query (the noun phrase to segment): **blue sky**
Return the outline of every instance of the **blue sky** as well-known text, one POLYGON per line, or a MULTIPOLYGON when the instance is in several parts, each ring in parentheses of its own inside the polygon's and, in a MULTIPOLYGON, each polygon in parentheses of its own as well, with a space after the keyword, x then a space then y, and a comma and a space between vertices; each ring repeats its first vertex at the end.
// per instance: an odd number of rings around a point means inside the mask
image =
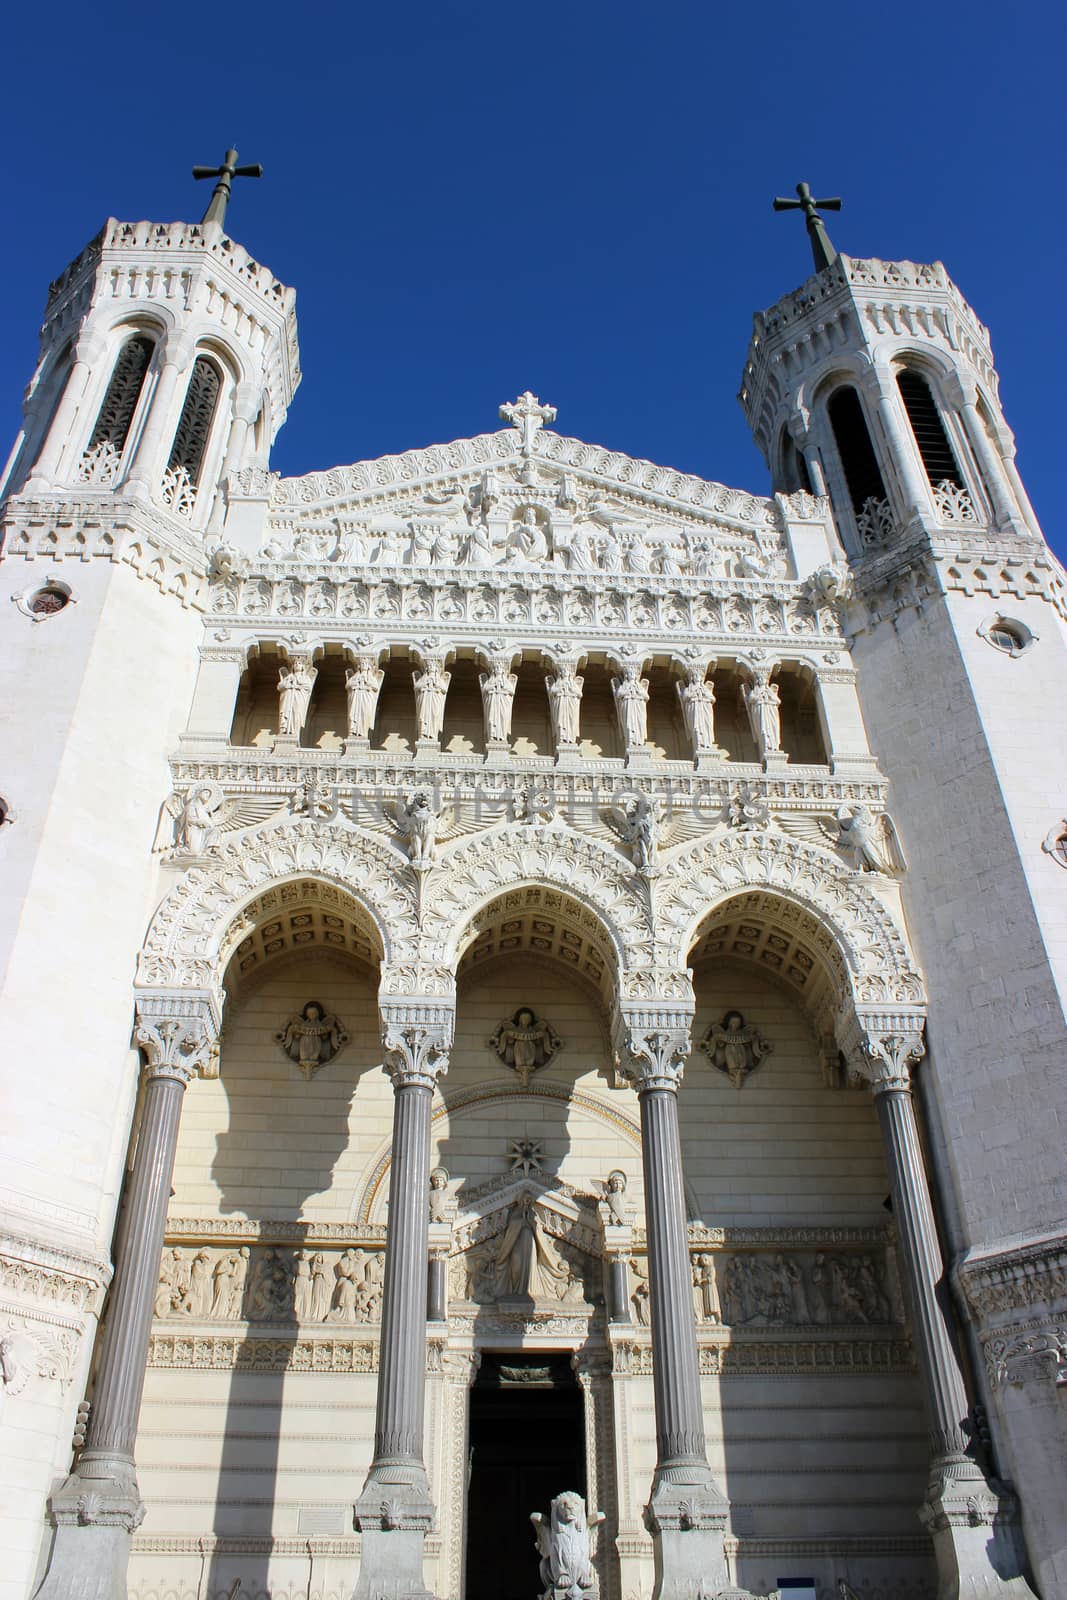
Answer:
POLYGON ((842 251, 943 262, 992 332, 1007 416, 1018 437, 1020 466, 1051 542, 1067 555, 1056 499, 1064 448, 1059 391, 1065 356, 1063 158, 1064 7, 935 1, 923 7, 761 5, 577 0, 570 4, 258 4, 225 21, 229 8, 70 5, 19 7, 7 24, 8 242, 0 268, 8 324, 0 349, 1 431, 13 437, 48 283, 108 216, 197 219, 211 190, 188 176, 193 162, 215 163, 231 141, 267 175, 238 185, 229 231, 297 291, 304 378, 272 460, 285 473, 304 471, 495 428, 498 404, 528 387, 559 408, 560 431, 756 491, 768 481, 735 399, 753 312, 805 278, 811 258, 800 219, 772 214, 770 200, 802 179, 845 200, 831 234, 842 251))

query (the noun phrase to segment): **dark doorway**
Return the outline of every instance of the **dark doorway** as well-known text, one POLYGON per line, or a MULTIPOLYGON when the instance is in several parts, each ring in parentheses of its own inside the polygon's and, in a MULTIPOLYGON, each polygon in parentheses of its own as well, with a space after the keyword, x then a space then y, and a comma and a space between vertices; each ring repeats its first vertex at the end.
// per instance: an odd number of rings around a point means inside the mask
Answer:
POLYGON ((537 1550, 530 1514, 538 1510, 547 1516, 551 1499, 568 1488, 586 1496, 583 1397, 566 1353, 511 1355, 486 1352, 470 1398, 470 1473, 468 1494, 466 1600, 514 1600, 540 1593, 537 1550))

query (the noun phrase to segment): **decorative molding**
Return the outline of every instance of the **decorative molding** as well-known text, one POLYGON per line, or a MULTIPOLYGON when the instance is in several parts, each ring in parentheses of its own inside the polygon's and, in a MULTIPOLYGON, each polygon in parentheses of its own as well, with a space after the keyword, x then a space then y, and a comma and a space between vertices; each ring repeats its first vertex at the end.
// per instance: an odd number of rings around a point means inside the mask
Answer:
POLYGON ((152 1368, 241 1371, 333 1372, 351 1374, 372 1374, 378 1371, 378 1341, 365 1338, 327 1336, 318 1339, 299 1334, 287 1339, 250 1332, 224 1335, 206 1332, 192 1332, 188 1334, 154 1333, 150 1340, 147 1367, 152 1368))

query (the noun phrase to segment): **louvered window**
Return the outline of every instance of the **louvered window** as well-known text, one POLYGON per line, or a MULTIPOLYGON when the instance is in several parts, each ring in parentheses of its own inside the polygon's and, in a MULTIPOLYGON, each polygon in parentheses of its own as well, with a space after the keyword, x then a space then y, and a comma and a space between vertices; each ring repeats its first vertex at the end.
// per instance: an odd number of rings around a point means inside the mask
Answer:
POLYGON ((903 370, 898 374, 897 383, 916 441, 927 477, 932 487, 937 487, 947 482, 962 490, 965 486, 942 421, 928 384, 920 374, 911 370, 903 370))
POLYGON ((854 513, 859 515, 871 500, 881 503, 888 498, 859 397, 854 388, 846 386, 837 390, 830 399, 827 409, 845 476, 854 513))
POLYGON ((120 352, 87 448, 87 455, 99 453, 102 446, 107 446, 116 458, 122 454, 154 349, 154 341, 146 335, 135 335, 126 341, 120 352))
POLYGON ((214 363, 201 355, 194 363, 187 392, 168 463, 168 474, 182 476, 188 485, 194 488, 198 485, 221 386, 220 374, 214 363))

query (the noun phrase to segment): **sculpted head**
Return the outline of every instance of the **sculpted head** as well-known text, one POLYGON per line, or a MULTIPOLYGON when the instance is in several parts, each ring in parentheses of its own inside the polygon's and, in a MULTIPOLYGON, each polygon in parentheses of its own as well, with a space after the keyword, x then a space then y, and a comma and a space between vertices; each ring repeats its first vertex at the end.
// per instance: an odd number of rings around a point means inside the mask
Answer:
POLYGON ((584 1502, 581 1496, 575 1491, 566 1491, 555 1498, 552 1503, 552 1509, 553 1520, 557 1523, 571 1524, 582 1521, 584 1513, 584 1502))

